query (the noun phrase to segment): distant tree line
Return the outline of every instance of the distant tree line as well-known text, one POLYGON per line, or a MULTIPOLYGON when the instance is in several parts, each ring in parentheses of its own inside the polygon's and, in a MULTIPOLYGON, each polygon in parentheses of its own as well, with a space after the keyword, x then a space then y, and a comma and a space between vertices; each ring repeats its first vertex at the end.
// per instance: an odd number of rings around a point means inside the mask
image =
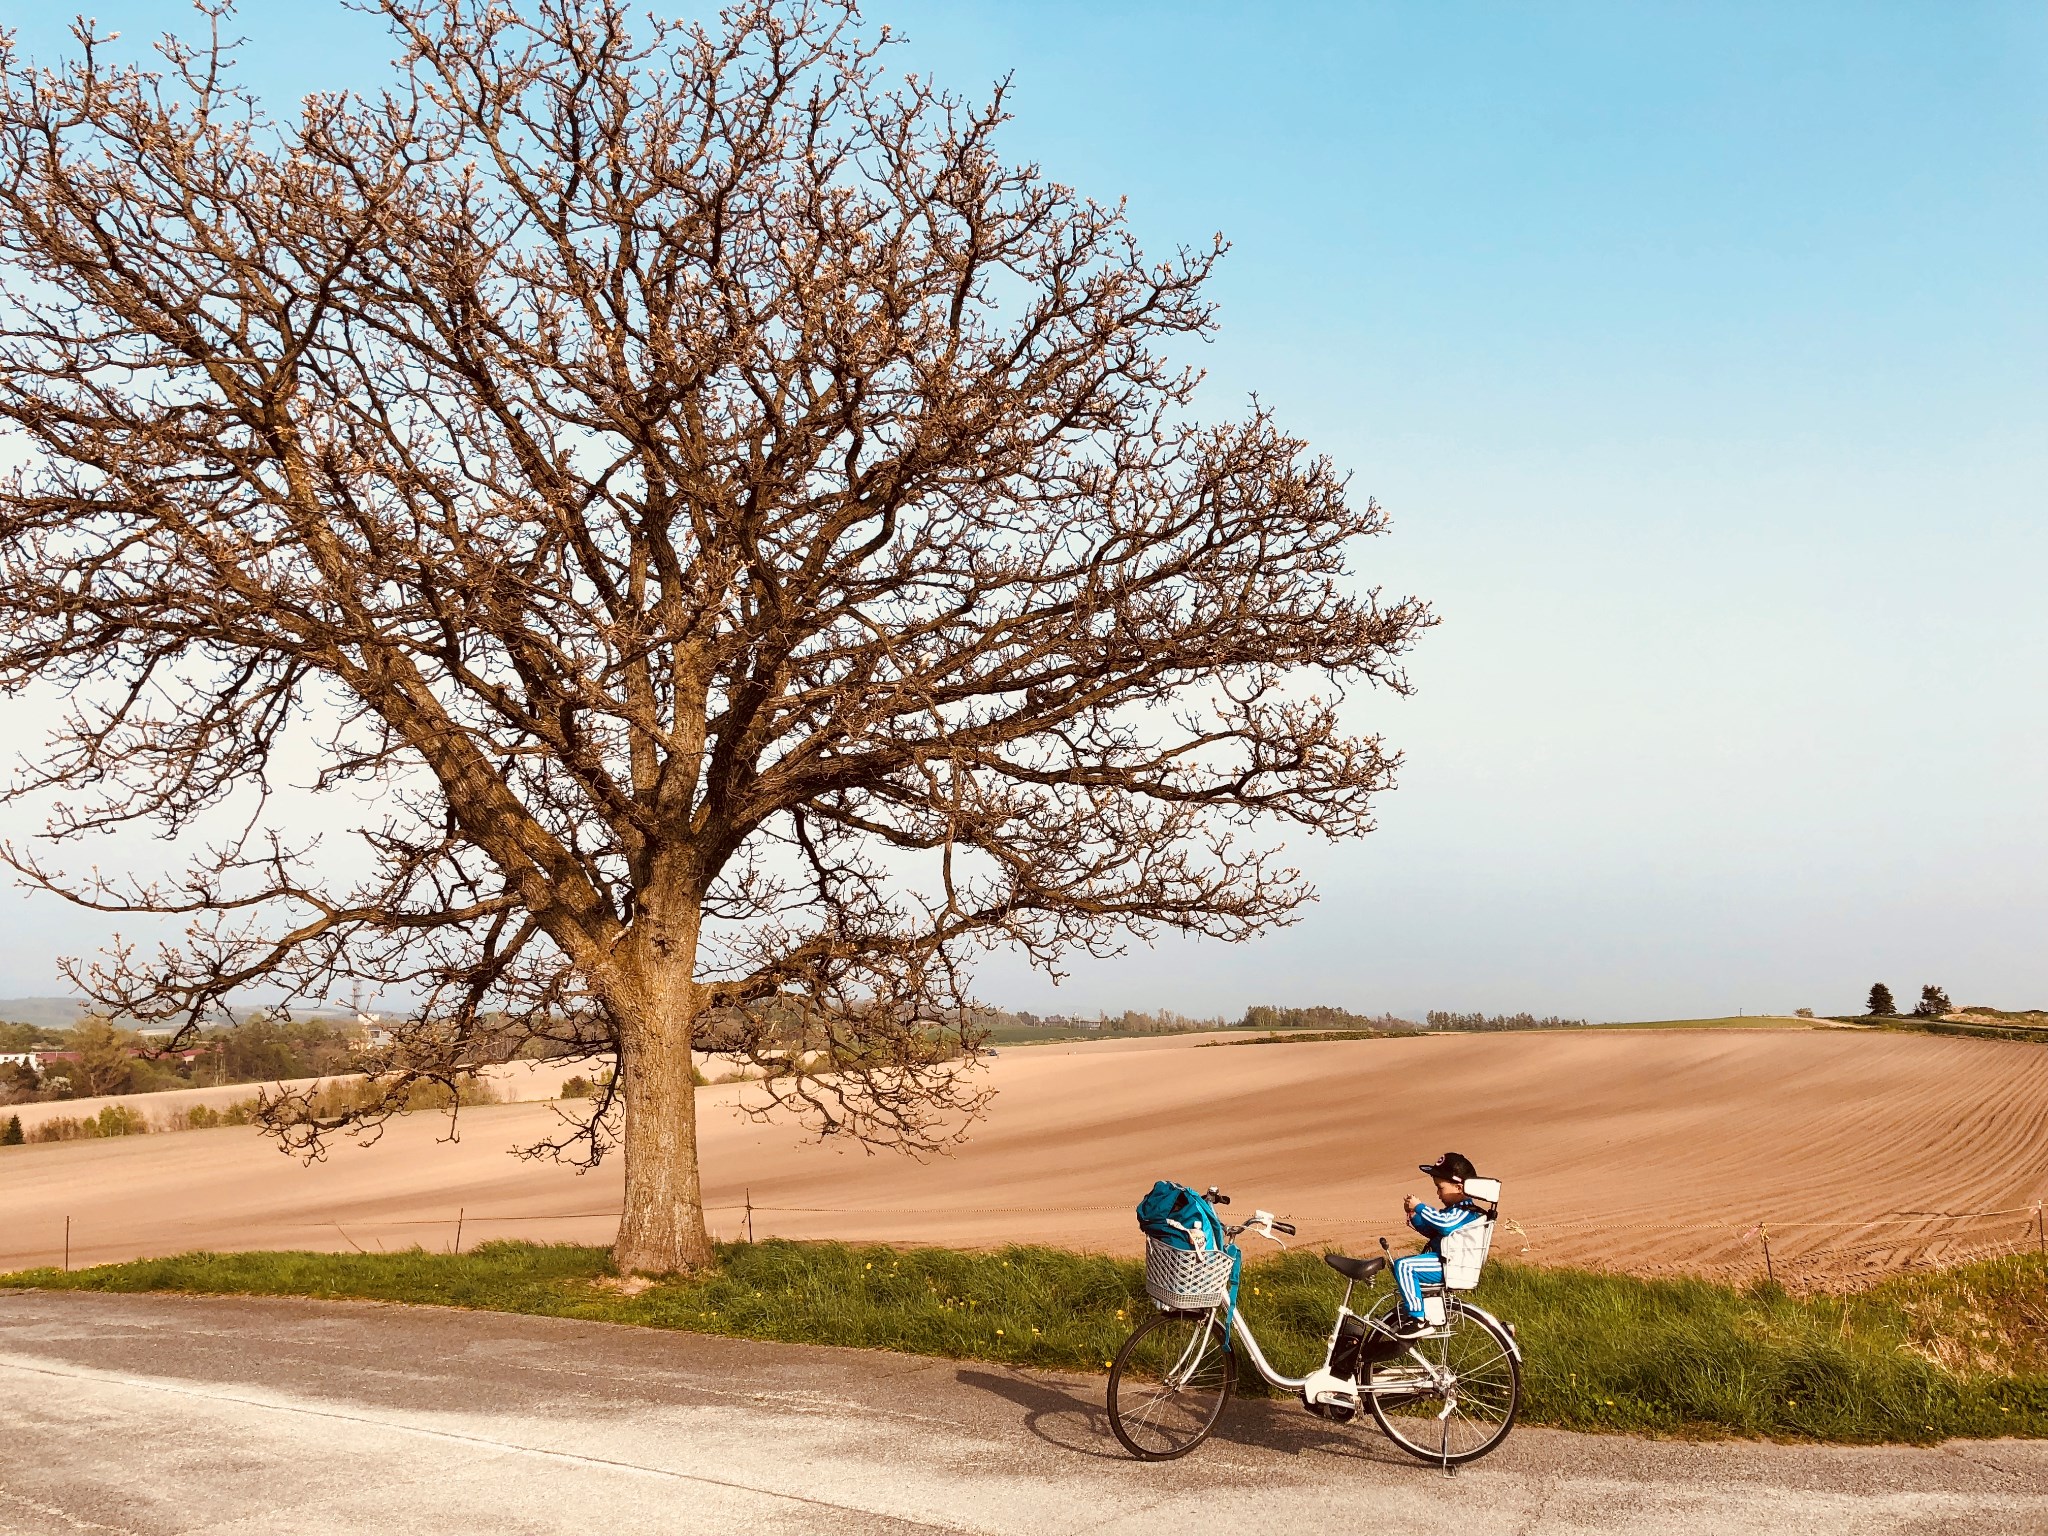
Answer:
POLYGON ((1425 1017, 1430 1028, 1463 1031, 1519 1031, 1585 1027, 1587 1020, 1549 1016, 1537 1017, 1525 1012, 1508 1015, 1492 1015, 1431 1011, 1425 1017))
MULTIPOLYGON (((1931 984, 1922 987, 1920 1000, 1911 1011, 1913 1017, 1938 1019, 1956 1011, 1949 997, 1941 987, 1931 984)), ((1886 984, 1879 982, 1872 984, 1867 1000, 1866 1013, 1874 1017, 1897 1017, 1898 1011, 1894 995, 1886 984)))
POLYGON ((977 1009, 970 1022, 977 1030, 1012 1029, 1042 1029, 1055 1032, 1084 1032, 1119 1035, 1162 1035, 1228 1028, 1235 1022, 1226 1017, 1194 1017, 1167 1010, 1152 1012, 1126 1010, 1116 1015, 1101 1013, 1090 1016, 1059 1014, 1042 1016, 1030 1011, 977 1009))
MULTIPOLYGON (((1369 1015, 1334 1006, 1285 1007, 1274 1005, 1253 1005, 1239 1017, 1193 1017, 1166 1010, 1151 1012, 1128 1010, 1119 1015, 1100 1014, 1092 1017, 1059 1014, 1043 1016, 1027 1011, 984 1009, 975 1014, 973 1023, 983 1030, 1036 1028, 1067 1032, 1082 1031, 1112 1035, 1152 1035, 1232 1028, 1272 1031, 1373 1031, 1383 1033, 1419 1032, 1425 1025, 1390 1013, 1369 1015)), ((1587 1021, 1529 1014, 1487 1015, 1436 1011, 1426 1014, 1427 1028, 1473 1031, 1499 1031, 1581 1027, 1587 1021)))
POLYGON ((1369 1016, 1331 1006, 1281 1007, 1261 1005, 1248 1008, 1239 1023, 1242 1028, 1273 1030, 1327 1030, 1370 1029, 1380 1031, 1416 1031, 1419 1027, 1415 1022, 1388 1014, 1369 1016))
POLYGON ((8 1104, 154 1092, 220 1084, 264 1082, 333 1075, 362 1069, 360 1033, 354 1025, 328 1019, 287 1019, 258 1014, 232 1026, 208 1031, 176 1054, 158 1053, 148 1040, 101 1017, 89 1018, 69 1030, 22 1023, 0 1023, 0 1054, 60 1053, 61 1059, 45 1060, 40 1071, 23 1062, 0 1062, 0 1104, 8 1104))

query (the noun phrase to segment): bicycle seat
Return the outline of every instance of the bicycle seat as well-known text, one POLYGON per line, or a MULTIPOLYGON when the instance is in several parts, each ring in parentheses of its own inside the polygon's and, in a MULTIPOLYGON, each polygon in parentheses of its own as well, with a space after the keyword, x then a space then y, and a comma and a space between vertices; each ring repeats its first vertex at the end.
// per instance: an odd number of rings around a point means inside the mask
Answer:
POLYGON ((1361 1259, 1326 1253, 1323 1257, 1326 1264, 1341 1275, 1355 1282, 1369 1282, 1386 1267, 1387 1260, 1382 1256, 1361 1259))

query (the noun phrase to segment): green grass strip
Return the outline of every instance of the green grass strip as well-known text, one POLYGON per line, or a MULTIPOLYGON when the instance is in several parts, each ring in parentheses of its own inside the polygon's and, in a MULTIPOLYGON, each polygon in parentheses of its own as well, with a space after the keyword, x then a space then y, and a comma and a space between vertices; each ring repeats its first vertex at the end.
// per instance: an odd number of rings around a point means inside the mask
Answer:
MULTIPOLYGON (((1525 1420, 1576 1429, 1701 1436, 1730 1434, 1853 1443, 1928 1442, 1951 1437, 2048 1434, 2048 1262, 2029 1255, 1892 1281, 1853 1296, 1799 1298, 1767 1285, 1740 1290, 1703 1281, 1639 1279, 1494 1262, 1477 1300, 1515 1325, 1526 1352, 1525 1420)), ((990 1253, 770 1241, 721 1245, 714 1272, 625 1293, 603 1248, 492 1242, 466 1254, 201 1253, 65 1272, 45 1268, 0 1277, 0 1286, 127 1292, 163 1291, 363 1299, 527 1313, 811 1344, 869 1347, 1048 1368, 1102 1370, 1147 1307, 1137 1263, 1025 1246, 990 1253)), ((1297 1376, 1318 1362, 1343 1284, 1311 1253, 1294 1253, 1247 1266, 1243 1303, 1274 1365, 1297 1376)))

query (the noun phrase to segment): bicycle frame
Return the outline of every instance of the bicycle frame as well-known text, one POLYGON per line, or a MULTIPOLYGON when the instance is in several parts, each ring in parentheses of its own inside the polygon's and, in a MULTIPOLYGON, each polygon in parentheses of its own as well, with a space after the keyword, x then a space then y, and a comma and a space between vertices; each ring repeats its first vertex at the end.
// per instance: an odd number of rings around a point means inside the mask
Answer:
MULTIPOLYGON (((1293 1378, 1279 1373, 1265 1357, 1241 1309, 1233 1309, 1231 1319, 1233 1331, 1245 1348, 1249 1359, 1260 1376, 1273 1388, 1298 1394, 1308 1383, 1309 1377, 1293 1378)), ((1326 1366, 1331 1353, 1327 1346, 1324 1364, 1326 1366)), ((1345 1312, 1340 1310, 1340 1321, 1345 1312)))
MULTIPOLYGON (((1240 1306, 1231 1305, 1211 1309, 1212 1324, 1219 1313, 1228 1312, 1230 1329, 1242 1343, 1255 1370, 1268 1385, 1287 1393, 1301 1393, 1316 1375, 1327 1369, 1345 1317, 1360 1317, 1348 1307, 1356 1282, 1348 1282, 1325 1351, 1324 1359, 1315 1371, 1299 1379, 1282 1374, 1268 1362, 1240 1306)), ((1516 1335, 1489 1312, 1465 1302, 1460 1302, 1461 1309, 1493 1326, 1507 1344, 1518 1365, 1523 1359, 1516 1335)), ((1396 1379, 1377 1386, 1362 1382, 1357 1385, 1361 1395, 1395 1395, 1413 1390, 1413 1382, 1396 1379)), ((1435 1367, 1412 1346, 1407 1353, 1434 1375, 1435 1367)))

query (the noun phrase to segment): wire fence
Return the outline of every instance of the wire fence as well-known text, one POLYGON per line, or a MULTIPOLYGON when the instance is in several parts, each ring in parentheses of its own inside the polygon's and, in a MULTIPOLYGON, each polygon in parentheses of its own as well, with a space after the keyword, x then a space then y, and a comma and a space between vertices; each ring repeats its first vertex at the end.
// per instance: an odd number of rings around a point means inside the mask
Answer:
POLYGON ((1519 1239, 1519 1248, 1497 1241, 1496 1251, 1540 1262, 1598 1263, 1582 1255, 1603 1234, 1619 1238, 1607 1267, 1642 1275, 1689 1275, 1736 1282, 1763 1278, 1797 1290, 1854 1289, 1900 1273, 1942 1269, 1987 1259, 2034 1252, 2048 1259, 2048 1201, 2033 1200, 2023 1204, 1967 1211, 1905 1211, 1843 1219, 1775 1219, 1761 1216, 1742 1221, 1618 1223, 1601 1216, 1570 1217, 1528 1225, 1506 1220, 1504 1236, 1519 1239), (1656 1246, 1692 1250, 1679 1258, 1632 1252, 1630 1242, 1646 1230, 1663 1240, 1656 1246))
MULTIPOLYGON (((2035 1252, 2048 1260, 2048 1199, 1972 1211, 1901 1211, 1861 1218, 1683 1222, 1630 1219, 1630 1214, 1567 1216, 1530 1223, 1504 1216, 1494 1255, 1536 1263, 1597 1268, 1644 1276, 1693 1276, 1733 1283, 1767 1279, 1795 1290, 1852 1290, 1900 1273, 1941 1269, 1995 1257, 2035 1252)), ((618 1223, 622 1210, 612 1206, 591 1210, 526 1212, 457 1211, 437 1217, 372 1217, 264 1223, 264 1233, 332 1233, 356 1252, 386 1251, 382 1233, 446 1231, 446 1239, 430 1246, 449 1252, 535 1224, 618 1223)), ((749 1195, 704 1207, 717 1237, 748 1241, 770 1235, 777 1216, 879 1218, 943 1218, 959 1214, 960 1207, 830 1207, 757 1203, 749 1195)), ((1102 1207, 975 1206, 976 1214, 1100 1218, 1102 1207)), ((74 1248, 73 1218, 65 1218, 62 1265, 70 1269, 74 1248)))

